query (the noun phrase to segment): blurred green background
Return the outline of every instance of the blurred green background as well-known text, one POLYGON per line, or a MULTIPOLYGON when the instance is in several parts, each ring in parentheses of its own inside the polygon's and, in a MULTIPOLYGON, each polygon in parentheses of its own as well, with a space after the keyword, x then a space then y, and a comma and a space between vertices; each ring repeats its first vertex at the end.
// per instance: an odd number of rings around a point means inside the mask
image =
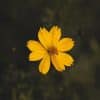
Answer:
POLYGON ((100 72, 100 34, 100 0, 0 0, 0 57, 0 100, 64 100, 100 100, 100 78, 99 80, 100 72), (61 73, 58 72, 52 67, 47 75, 42 75, 38 70, 38 66, 39 62, 34 62, 32 63, 28 61, 29 50, 26 47, 26 42, 31 39, 37 39, 37 33, 40 27, 44 26, 49 29, 54 25, 57 25, 61 27, 63 34, 63 36, 67 36, 72 37, 75 41, 75 47, 69 53, 74 56, 75 62, 71 69, 67 69, 61 73))

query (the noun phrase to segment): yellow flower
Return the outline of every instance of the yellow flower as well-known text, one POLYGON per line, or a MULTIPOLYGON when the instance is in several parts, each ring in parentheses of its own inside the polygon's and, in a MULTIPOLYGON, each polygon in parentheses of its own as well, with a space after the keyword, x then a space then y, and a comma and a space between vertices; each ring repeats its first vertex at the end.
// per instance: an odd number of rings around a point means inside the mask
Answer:
POLYGON ((74 60, 69 54, 65 53, 65 52, 70 50, 72 49, 74 45, 74 40, 73 42, 72 38, 67 38, 69 37, 63 38, 61 40, 61 34, 62 36, 61 29, 59 27, 55 26, 53 26, 49 32, 46 28, 40 28, 39 32, 38 33, 38 38, 40 42, 33 40, 29 40, 27 43, 27 45, 28 49, 32 52, 29 55, 29 61, 36 61, 41 60, 40 64, 39 65, 39 71, 43 74, 47 74, 50 68, 50 63, 51 61, 56 70, 61 72, 65 70, 65 66, 69 67, 70 66, 72 65, 74 60))

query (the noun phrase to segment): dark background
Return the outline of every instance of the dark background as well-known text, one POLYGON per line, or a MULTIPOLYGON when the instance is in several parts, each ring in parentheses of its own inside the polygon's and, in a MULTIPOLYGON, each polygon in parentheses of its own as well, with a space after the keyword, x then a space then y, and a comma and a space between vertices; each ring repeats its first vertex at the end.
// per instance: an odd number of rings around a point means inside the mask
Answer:
POLYGON ((0 100, 64 100, 100 100, 100 77, 99 79, 100 73, 100 34, 100 0, 0 0, 0 100), (39 62, 34 62, 32 63, 28 61, 29 50, 26 47, 26 42, 31 39, 37 39, 37 34, 40 27, 45 26, 49 30, 53 25, 57 25, 61 27, 63 34, 63 36, 67 36, 72 37, 75 41, 75 46, 72 51, 68 52, 75 58, 75 62, 71 69, 66 69, 66 71, 59 73, 52 67, 47 75, 42 75, 38 70, 38 66, 39 62))

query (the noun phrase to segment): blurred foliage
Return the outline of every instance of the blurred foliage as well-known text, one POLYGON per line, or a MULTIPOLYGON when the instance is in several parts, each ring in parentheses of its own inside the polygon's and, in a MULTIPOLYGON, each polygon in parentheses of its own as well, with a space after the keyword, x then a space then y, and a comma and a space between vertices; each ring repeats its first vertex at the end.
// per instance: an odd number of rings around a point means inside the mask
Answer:
POLYGON ((0 100, 64 100, 100 100, 100 78, 99 80, 100 72, 100 40, 99 36, 100 30, 100 0, 2 0, 0 3, 0 35, 1 33, 0 40, 0 47, 1 45, 0 52, 0 100), (75 57, 75 63, 72 68, 65 71, 61 73, 55 71, 52 67, 50 71, 46 76, 40 74, 38 71, 38 66, 39 62, 35 63, 30 63, 28 60, 28 56, 29 52, 26 47, 26 41, 30 39, 37 39, 37 33, 40 27, 40 26, 44 26, 49 29, 53 25, 58 25, 62 28, 63 36, 67 36, 71 37, 75 40, 76 44, 74 48, 70 53, 75 57))

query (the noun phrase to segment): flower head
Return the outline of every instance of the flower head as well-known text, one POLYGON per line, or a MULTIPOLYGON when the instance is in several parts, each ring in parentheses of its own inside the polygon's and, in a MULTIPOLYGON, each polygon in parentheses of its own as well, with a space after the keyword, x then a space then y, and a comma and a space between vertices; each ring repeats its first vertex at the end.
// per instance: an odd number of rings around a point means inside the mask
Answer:
POLYGON ((69 51, 73 48, 74 44, 74 41, 70 38, 66 37, 61 39, 61 34, 62 36, 61 29, 57 26, 53 26, 49 32, 46 28, 40 28, 39 33, 38 31, 38 36, 39 42, 34 40, 29 40, 27 43, 27 45, 28 49, 32 52, 29 55, 29 61, 36 61, 41 60, 40 64, 39 65, 39 71, 43 74, 47 74, 50 68, 50 63, 52 63, 56 70, 61 72, 64 71, 66 66, 69 67, 73 64, 74 59, 67 53, 64 52, 69 51))

